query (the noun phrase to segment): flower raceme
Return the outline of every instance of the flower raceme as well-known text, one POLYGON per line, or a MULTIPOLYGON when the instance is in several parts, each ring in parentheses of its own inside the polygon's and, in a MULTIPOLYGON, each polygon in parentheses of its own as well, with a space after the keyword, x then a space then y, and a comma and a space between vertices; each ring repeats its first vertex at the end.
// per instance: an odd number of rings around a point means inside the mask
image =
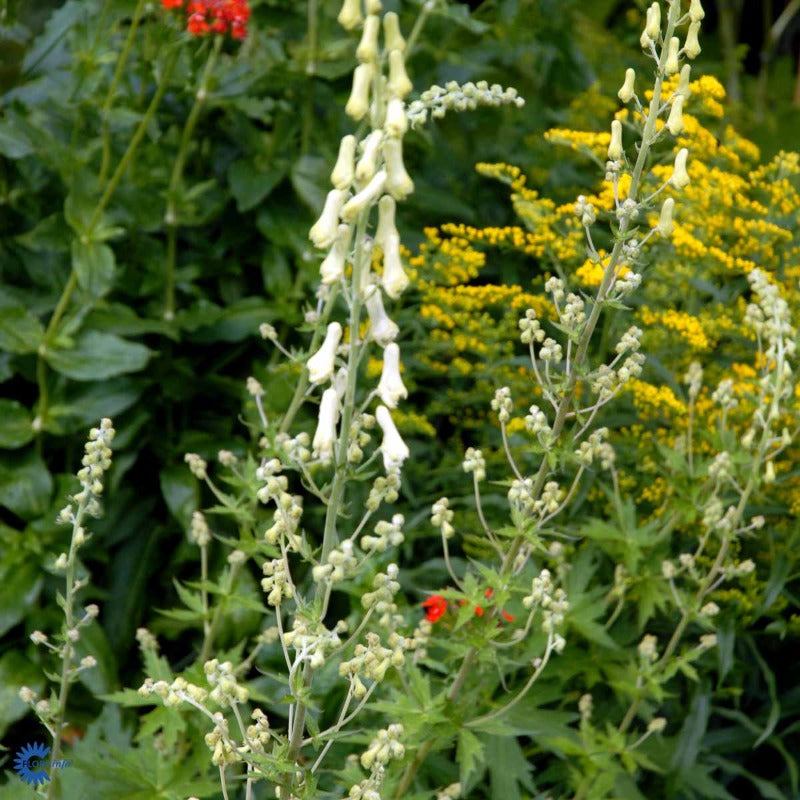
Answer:
POLYGON ((247 24, 251 13, 248 0, 187 0, 161 0, 162 7, 168 10, 173 9, 183 9, 187 16, 187 30, 191 35, 200 36, 210 33, 223 34, 230 32, 233 38, 240 40, 246 39, 247 33, 247 24))

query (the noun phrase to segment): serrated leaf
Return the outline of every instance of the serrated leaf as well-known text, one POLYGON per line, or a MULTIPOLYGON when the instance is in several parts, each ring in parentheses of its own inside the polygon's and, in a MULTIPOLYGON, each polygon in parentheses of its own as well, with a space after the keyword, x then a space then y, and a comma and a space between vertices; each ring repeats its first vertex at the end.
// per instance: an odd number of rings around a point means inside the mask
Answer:
POLYGON ((459 767, 459 772, 460 782, 465 786, 469 784, 470 778, 480 765, 484 764, 484 746, 475 734, 467 728, 462 728, 459 733, 456 756, 459 767))

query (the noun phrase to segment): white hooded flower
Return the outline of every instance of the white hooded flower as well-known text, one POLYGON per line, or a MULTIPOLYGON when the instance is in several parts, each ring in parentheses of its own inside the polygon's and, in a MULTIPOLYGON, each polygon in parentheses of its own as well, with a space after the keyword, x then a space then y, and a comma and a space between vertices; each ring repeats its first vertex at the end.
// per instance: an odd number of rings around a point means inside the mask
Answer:
POLYGON ((341 139, 337 160, 330 177, 332 185, 337 189, 342 190, 348 189, 352 183, 354 176, 354 160, 356 145, 357 144, 355 136, 351 135, 346 135, 341 139))
POLYGON ((387 179, 387 174, 384 169, 375 174, 368 184, 345 204, 341 211, 341 217, 346 222, 350 222, 354 221, 360 212, 372 204, 383 192, 387 179))
POLYGON ((371 64, 367 63, 363 63, 355 68, 353 75, 353 80, 351 94, 345 107, 345 111, 350 117, 356 121, 360 121, 367 113, 369 109, 370 85, 373 75, 373 68, 371 64))
POLYGON ((341 280, 344 276, 346 254, 350 239, 350 226, 342 223, 338 228, 338 234, 328 254, 320 266, 320 273, 323 284, 329 285, 341 280))
POLYGON ((376 411, 376 419, 383 432, 383 437, 381 448, 385 468, 387 472, 399 469, 411 453, 403 441, 392 419, 389 410, 381 404, 376 411))
POLYGON ((388 234, 382 242, 383 252, 383 266, 382 285, 387 295, 396 300, 409 284, 409 279, 402 267, 400 255, 400 240, 398 234, 388 234))
POLYGON ((387 84, 387 88, 390 96, 395 96, 400 98, 404 98, 412 91, 413 86, 406 72, 403 52, 397 49, 389 51, 389 80, 387 84))
POLYGON ((366 304, 370 322, 370 336, 378 343, 384 347, 395 339, 399 331, 398 327, 388 316, 385 311, 380 290, 377 286, 373 285, 366 290, 366 304))
POLYGON ((358 26, 362 21, 361 0, 344 0, 343 6, 338 15, 337 20, 341 26, 348 30, 352 30, 358 26))
POLYGON ((366 137, 361 145, 362 154, 358 161, 355 171, 355 178, 362 184, 366 183, 371 180, 375 174, 377 167, 377 159, 383 134, 382 130, 375 130, 366 137))
POLYGON ((395 220, 396 201, 389 195, 384 195, 380 200, 378 204, 378 224, 374 236, 374 240, 376 244, 382 247, 384 243, 389 235, 398 235, 395 220))
POLYGON ((401 378, 399 366, 400 353, 398 345, 393 342, 386 346, 383 352, 383 362, 381 378, 378 386, 377 393, 385 405, 391 409, 397 408, 398 399, 404 399, 408 396, 408 392, 401 378))
POLYGON ((387 104, 385 127, 387 134, 394 137, 401 137, 406 133, 408 126, 408 121, 403 100, 397 97, 391 97, 387 104))
POLYGON ((680 190, 686 187, 690 183, 690 179, 687 169, 688 148, 681 148, 677 153, 674 164, 673 173, 669 181, 676 189, 680 190))
POLYGON ((308 359, 307 364, 310 379, 312 384, 320 384, 330 379, 333 374, 336 352, 342 336, 342 328, 338 322, 333 322, 328 325, 325 339, 316 354, 308 359))
POLYGON ((375 14, 369 14, 364 22, 362 33, 362 37, 356 51, 356 56, 360 62, 372 62, 377 60, 378 52, 378 38, 380 26, 380 17, 375 14))
POLYGON ((318 423, 312 444, 314 456, 318 458, 324 463, 328 463, 332 460, 336 437, 336 427, 339 415, 339 396, 335 388, 329 388, 323 393, 320 404, 318 423))
POLYGON ((402 200, 414 190, 414 185, 404 166, 402 150, 402 140, 398 138, 388 138, 383 142, 382 149, 387 177, 385 184, 386 191, 397 200, 402 200))
POLYGON ((309 238, 317 248, 324 249, 329 247, 334 241, 338 233, 339 215, 348 193, 334 188, 328 194, 321 214, 319 218, 309 231, 309 238))

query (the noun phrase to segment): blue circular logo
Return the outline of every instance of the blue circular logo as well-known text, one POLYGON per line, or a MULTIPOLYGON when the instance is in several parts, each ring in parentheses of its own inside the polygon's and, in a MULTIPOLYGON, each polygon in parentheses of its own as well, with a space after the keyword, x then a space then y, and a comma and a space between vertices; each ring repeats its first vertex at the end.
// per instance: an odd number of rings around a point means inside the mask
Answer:
POLYGON ((14 769, 17 775, 25 782, 36 787, 49 781, 50 777, 42 767, 48 763, 42 764, 51 749, 40 742, 26 745, 18 752, 14 760, 14 769))

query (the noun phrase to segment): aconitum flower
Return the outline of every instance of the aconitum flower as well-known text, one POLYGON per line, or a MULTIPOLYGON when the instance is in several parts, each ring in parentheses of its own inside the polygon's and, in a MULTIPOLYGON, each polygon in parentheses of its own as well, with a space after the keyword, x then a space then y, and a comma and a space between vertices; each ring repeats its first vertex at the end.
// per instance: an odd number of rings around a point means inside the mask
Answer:
POLYGON ((339 213, 347 197, 347 193, 338 189, 333 189, 328 194, 321 214, 319 218, 309 231, 309 238, 317 248, 323 249, 331 246, 338 235, 339 213))
POLYGON ((377 421, 383 432, 383 437, 381 448, 385 468, 387 472, 399 469, 410 454, 408 447, 403 441, 392 419, 389 410, 382 405, 377 408, 375 416, 377 421))
POLYGON ((338 322, 333 322, 328 325, 325 340, 315 355, 308 359, 307 364, 310 379, 312 384, 322 383, 330 379, 333 374, 336 351, 342 336, 342 328, 338 322))
POLYGON ((328 285, 335 283, 344 277, 346 254, 350 239, 350 226, 343 224, 339 226, 337 237, 328 254, 320 266, 320 273, 323 284, 328 285))
POLYGON ((385 347, 383 354, 383 362, 381 378, 378 386, 377 393, 385 405, 391 409, 397 408, 398 399, 404 399, 408 396, 408 392, 402 381, 399 368, 400 354, 398 345, 393 342, 385 347))
POLYGON ((312 442, 313 454, 324 463, 328 463, 332 460, 334 447, 336 440, 336 426, 339 414, 339 397, 335 388, 329 388, 324 392, 320 403, 318 425, 312 442))
POLYGON ((400 242, 398 234, 388 234, 382 243, 384 254, 384 265, 382 279, 382 285, 388 296, 393 299, 397 299, 408 286, 410 281, 402 267, 400 255, 400 242))
POLYGON ((398 326, 387 315, 384 308, 380 290, 372 284, 366 291, 366 304, 370 322, 370 335, 377 343, 384 347, 396 338, 399 331, 398 326))
POLYGON ((681 148, 678 152, 675 159, 673 173, 669 181, 676 189, 680 190, 686 187, 690 182, 686 164, 688 156, 688 148, 681 148))

